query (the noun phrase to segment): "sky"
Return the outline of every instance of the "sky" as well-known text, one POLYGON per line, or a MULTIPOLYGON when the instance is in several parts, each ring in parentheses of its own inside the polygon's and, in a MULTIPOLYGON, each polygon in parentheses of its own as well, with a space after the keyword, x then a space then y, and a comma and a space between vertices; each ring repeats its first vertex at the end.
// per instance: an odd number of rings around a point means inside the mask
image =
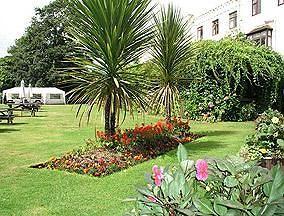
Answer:
MULTIPOLYGON (((27 26, 29 26, 31 19, 34 14, 34 8, 39 7, 43 7, 53 0, 0 0, 0 57, 7 56, 7 49, 14 44, 15 40, 23 35, 27 26)), ((163 5, 171 3, 180 7, 185 14, 191 14, 198 15, 207 10, 213 8, 226 0, 171 0, 154 0, 163 5)))

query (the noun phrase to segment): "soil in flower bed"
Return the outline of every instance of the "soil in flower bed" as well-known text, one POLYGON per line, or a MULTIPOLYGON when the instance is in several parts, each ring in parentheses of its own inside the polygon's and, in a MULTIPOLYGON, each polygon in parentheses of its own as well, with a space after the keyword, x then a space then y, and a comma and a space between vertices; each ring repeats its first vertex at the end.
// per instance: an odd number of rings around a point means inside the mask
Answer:
POLYGON ((157 140, 154 145, 135 145, 130 148, 124 149, 119 149, 111 147, 107 145, 103 145, 100 147, 89 146, 84 150, 80 150, 68 153, 59 158, 52 158, 47 162, 31 166, 33 168, 45 168, 55 170, 62 170, 70 172, 74 172, 98 177, 101 176, 105 176, 124 169, 154 158, 165 153, 177 148, 181 142, 190 142, 202 136, 190 133, 187 137, 182 139, 182 140, 175 137, 165 137, 161 140, 157 140))

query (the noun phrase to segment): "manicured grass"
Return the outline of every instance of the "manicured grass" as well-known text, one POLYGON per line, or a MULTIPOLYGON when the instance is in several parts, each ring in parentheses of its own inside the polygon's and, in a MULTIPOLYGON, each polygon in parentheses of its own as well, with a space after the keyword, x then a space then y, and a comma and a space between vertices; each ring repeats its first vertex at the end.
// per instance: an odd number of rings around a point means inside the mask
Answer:
MULTIPOLYGON (((53 156, 57 156, 84 144, 84 139, 95 137, 95 129, 102 129, 101 114, 97 113, 94 118, 89 125, 78 126, 78 121, 75 117, 75 110, 70 106, 44 106, 36 118, 29 117, 27 112, 24 117, 15 118, 15 125, 0 124, 0 215, 105 215, 123 215, 126 209, 130 209, 132 204, 121 202, 135 193, 136 186, 144 186, 144 174, 151 171, 153 164, 164 165, 176 162, 175 150, 154 160, 149 161, 126 170, 103 178, 98 178, 58 171, 32 169, 27 167, 33 164, 46 161, 53 156)), ((207 136, 186 145, 190 156, 194 159, 206 157, 222 157, 229 155, 236 154, 242 145, 247 135, 253 133, 254 126, 252 122, 244 123, 236 123, 230 122, 213 124, 196 122, 192 122, 192 128, 194 132, 203 134, 207 136)), ((123 127, 131 127, 138 123, 147 123, 154 122, 159 118, 152 116, 143 116, 139 114, 133 119, 128 117, 123 127)))

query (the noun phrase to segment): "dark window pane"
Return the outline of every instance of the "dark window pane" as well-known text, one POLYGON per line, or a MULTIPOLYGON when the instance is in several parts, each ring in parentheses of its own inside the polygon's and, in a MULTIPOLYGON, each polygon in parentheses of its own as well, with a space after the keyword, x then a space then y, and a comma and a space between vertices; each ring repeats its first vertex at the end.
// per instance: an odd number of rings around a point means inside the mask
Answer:
POLYGON ((230 29, 237 27, 237 11, 234 12, 229 14, 229 25, 230 29))
POLYGON ((219 32, 219 20, 217 19, 218 20, 214 20, 212 23, 212 35, 217 35, 219 32))
POLYGON ((50 99, 61 99, 61 94, 50 94, 50 99))
POLYGON ((201 26, 197 28, 197 39, 200 39, 198 40, 203 39, 203 26, 201 26))

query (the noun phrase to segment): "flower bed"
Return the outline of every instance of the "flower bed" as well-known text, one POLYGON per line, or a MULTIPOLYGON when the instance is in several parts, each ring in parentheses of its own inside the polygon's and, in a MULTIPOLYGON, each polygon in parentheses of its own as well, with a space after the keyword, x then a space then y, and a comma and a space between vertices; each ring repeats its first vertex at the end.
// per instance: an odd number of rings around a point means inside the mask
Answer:
POLYGON ((137 126, 133 129, 128 129, 124 131, 118 130, 114 135, 109 136, 102 132, 97 132, 100 145, 98 146, 96 141, 89 140, 86 147, 66 154, 59 158, 52 158, 45 163, 34 165, 33 168, 44 168, 62 170, 95 176, 104 176, 127 168, 134 165, 158 156, 176 148, 181 143, 189 142, 201 136, 195 135, 190 132, 190 126, 188 121, 184 122, 178 118, 174 118, 171 122, 159 121, 155 124, 137 126))

